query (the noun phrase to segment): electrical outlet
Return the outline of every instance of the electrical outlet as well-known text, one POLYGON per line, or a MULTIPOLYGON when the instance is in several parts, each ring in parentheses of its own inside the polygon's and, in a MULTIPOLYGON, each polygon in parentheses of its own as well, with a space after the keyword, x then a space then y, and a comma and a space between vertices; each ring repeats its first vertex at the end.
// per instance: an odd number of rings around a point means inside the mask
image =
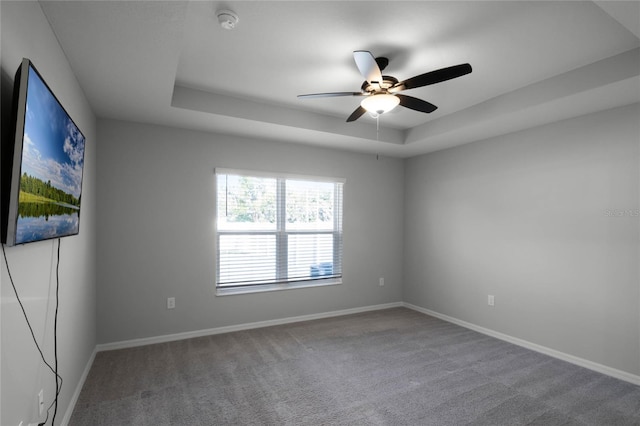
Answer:
POLYGON ((385 284, 384 277, 380 277, 379 280, 379 286, 384 286, 385 284))
POLYGON ((174 309, 175 307, 175 297, 171 297, 167 299, 167 309, 174 309))
POLYGON ((42 416, 44 409, 44 398, 43 389, 41 389, 38 394, 38 399, 39 415, 42 416))
POLYGON ((494 306, 495 301, 494 299, 494 295, 488 295, 488 302, 487 302, 489 306, 494 306))

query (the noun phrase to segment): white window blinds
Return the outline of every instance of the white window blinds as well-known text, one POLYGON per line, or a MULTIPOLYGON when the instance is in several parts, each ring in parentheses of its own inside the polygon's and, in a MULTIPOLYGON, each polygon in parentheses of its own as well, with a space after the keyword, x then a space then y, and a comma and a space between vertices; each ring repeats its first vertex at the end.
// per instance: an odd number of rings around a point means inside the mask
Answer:
POLYGON ((275 175, 256 172, 221 169, 216 169, 217 212, 216 219, 217 258, 216 263, 216 287, 221 288, 234 288, 277 284, 282 285, 340 278, 342 274, 342 202, 343 180, 301 176, 275 175))

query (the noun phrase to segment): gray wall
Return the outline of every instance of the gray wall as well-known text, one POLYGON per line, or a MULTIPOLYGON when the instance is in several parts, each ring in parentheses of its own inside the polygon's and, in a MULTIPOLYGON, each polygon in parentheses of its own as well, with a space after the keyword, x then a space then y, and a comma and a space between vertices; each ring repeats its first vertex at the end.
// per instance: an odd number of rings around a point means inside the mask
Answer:
MULTIPOLYGON (((42 11, 38 2, 13 2, 1 1, 0 5, 1 49, 0 59, 2 111, 2 138, 6 137, 9 123, 14 74, 24 56, 31 59, 86 137, 86 146, 80 235, 61 239, 61 245, 58 336, 59 369, 64 380, 56 423, 60 424, 82 374, 96 345, 95 300, 95 274, 96 164, 96 119, 42 11)), ((44 388, 46 407, 53 401, 55 385, 53 374, 45 368, 40 359, 11 287, 4 261, 0 259, 1 279, 1 347, 0 351, 1 367, 1 413, 0 424, 5 425, 16 425, 23 420, 25 425, 38 419, 36 396, 39 390, 44 388)), ((6 248, 10 269, 22 301, 29 316, 36 336, 49 362, 53 363, 53 315, 55 303, 55 265, 57 242, 48 241, 6 248)))
MULTIPOLYGON (((636 375, 640 374, 639 218, 635 214, 640 196, 638 105, 607 111, 403 161, 367 155, 108 120, 97 122, 37 2, 1 2, 0 6, 3 137, 15 70, 24 55, 32 59, 87 137, 81 235, 62 240, 59 337, 60 370, 65 379, 59 413, 60 420, 96 344, 403 301, 636 375), (346 177, 345 196, 344 285, 224 297, 215 297, 213 229, 215 166, 346 177), (166 310, 166 297, 176 297, 176 309, 166 310), (488 293, 497 297, 493 309, 485 304, 488 293), (378 277, 385 276, 386 286, 378 287, 378 277)), ((5 266, 1 261, 1 425, 37 420, 35 394, 44 387, 48 405, 53 394, 53 379, 39 360, 12 291, 5 266)), ((7 249, 10 266, 38 337, 51 359, 56 244, 45 242, 7 249)))
POLYGON ((639 180, 640 109, 636 104, 426 155, 407 160, 405 178, 404 301, 446 315, 636 375, 640 374, 639 180), (495 307, 487 306, 488 294, 495 295, 495 307))
POLYGON ((253 140, 156 126, 105 120, 98 120, 98 189, 100 196, 98 203, 98 341, 105 343, 353 308, 402 301, 402 249, 403 161, 374 156, 259 140, 253 140), (344 276, 342 285, 220 297, 214 295, 215 263, 214 238, 214 167, 251 169, 346 178, 344 193, 344 276), (166 297, 176 297, 176 309, 166 310, 166 297), (380 276, 385 277, 385 287, 377 285, 380 276))

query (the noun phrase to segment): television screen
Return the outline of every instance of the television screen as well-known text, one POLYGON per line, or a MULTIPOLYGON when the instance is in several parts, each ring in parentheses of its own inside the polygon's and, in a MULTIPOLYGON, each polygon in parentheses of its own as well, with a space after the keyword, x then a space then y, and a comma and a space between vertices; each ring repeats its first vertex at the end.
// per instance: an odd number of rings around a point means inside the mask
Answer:
POLYGON ((14 97, 15 136, 13 144, 10 184, 8 195, 8 200, 3 200, 5 217, 4 243, 13 245, 74 235, 79 232, 79 225, 85 143, 85 138, 29 59, 24 59, 16 74, 14 97))

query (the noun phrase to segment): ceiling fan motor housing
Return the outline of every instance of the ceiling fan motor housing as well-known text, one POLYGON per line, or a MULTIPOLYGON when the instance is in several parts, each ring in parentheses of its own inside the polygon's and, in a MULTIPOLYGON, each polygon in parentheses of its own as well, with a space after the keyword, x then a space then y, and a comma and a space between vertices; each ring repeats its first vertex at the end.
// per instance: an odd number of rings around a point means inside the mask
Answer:
POLYGON ((364 81, 361 87, 361 91, 373 94, 374 93, 387 93, 394 85, 398 83, 398 81, 395 77, 389 76, 383 76, 383 82, 375 82, 369 83, 368 81, 364 81))

